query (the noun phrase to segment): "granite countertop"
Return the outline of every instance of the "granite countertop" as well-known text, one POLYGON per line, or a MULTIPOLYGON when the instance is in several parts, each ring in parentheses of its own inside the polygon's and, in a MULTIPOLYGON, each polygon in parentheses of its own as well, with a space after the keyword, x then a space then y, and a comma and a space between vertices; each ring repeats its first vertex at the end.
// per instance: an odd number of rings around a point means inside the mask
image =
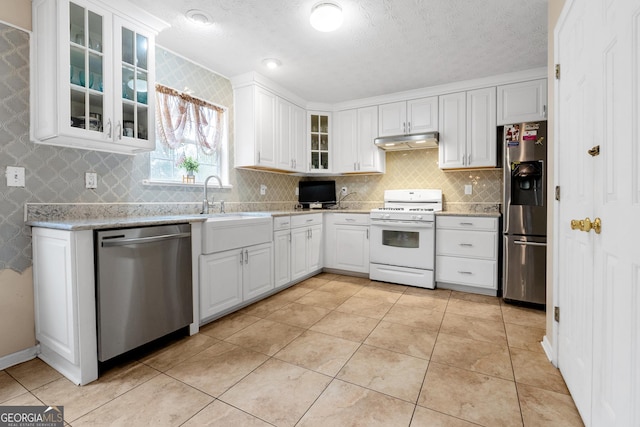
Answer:
POLYGON ((192 215, 155 216, 139 217, 120 217, 108 218, 56 220, 44 221, 27 221, 25 225, 36 227, 74 231, 116 228, 122 228, 144 226, 174 224, 180 223, 201 222, 206 221, 207 217, 203 215, 196 214, 192 215))
POLYGON ((205 222, 208 217, 229 215, 268 216, 276 217, 281 216, 298 215, 330 212, 368 214, 370 210, 353 210, 346 209, 342 210, 302 210, 282 211, 260 212, 230 212, 226 214, 213 214, 207 215, 193 214, 147 216, 116 217, 106 218, 65 219, 45 220, 35 220, 25 222, 27 226, 74 231, 117 228, 124 228, 144 226, 174 224, 179 223, 205 222))
MULTIPOLYGON (((118 228, 197 222, 205 222, 208 217, 226 215, 248 215, 277 217, 320 213, 369 214, 371 209, 305 209, 301 210, 264 211, 250 212, 230 212, 226 214, 219 214, 215 213, 210 215, 192 214, 134 216, 121 216, 94 218, 70 219, 59 218, 55 219, 48 219, 28 220, 25 224, 29 226, 72 231, 118 228)), ((436 212, 436 216, 459 216, 490 217, 499 218, 502 213, 495 211, 486 212, 480 211, 464 211, 456 209, 436 212)))

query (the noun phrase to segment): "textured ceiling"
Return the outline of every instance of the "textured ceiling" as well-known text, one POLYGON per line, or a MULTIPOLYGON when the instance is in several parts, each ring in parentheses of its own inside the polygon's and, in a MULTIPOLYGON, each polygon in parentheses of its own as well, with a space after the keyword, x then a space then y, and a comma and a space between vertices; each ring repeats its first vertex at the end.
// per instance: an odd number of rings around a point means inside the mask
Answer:
POLYGON ((172 27, 159 33, 158 44, 229 78, 250 71, 257 71, 308 101, 333 103, 545 66, 547 59, 547 0, 337 0, 343 9, 345 17, 343 26, 333 33, 320 33, 309 25, 310 9, 320 0, 129 0, 135 4, 170 23, 172 27), (183 14, 190 9, 200 9, 212 14, 214 24, 202 28, 189 22, 183 14), (284 64, 278 70, 269 70, 262 65, 262 60, 269 57, 278 58, 284 64))

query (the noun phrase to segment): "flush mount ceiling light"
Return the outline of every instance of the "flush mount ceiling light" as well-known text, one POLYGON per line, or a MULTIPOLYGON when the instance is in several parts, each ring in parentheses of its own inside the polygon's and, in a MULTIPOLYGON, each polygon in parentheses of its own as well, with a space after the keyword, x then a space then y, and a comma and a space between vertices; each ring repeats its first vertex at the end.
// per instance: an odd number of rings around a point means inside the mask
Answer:
POLYGON ((330 2, 321 2, 313 6, 310 18, 311 25, 317 30, 323 32, 328 32, 336 30, 342 25, 343 19, 342 9, 338 4, 330 2))
POLYGON ((282 62, 279 60, 275 58, 267 58, 262 61, 263 65, 270 69, 275 69, 281 66, 282 62))
POLYGON ((187 11, 185 15, 190 21, 203 26, 209 25, 213 23, 212 16, 208 13, 202 10, 192 9, 187 11))

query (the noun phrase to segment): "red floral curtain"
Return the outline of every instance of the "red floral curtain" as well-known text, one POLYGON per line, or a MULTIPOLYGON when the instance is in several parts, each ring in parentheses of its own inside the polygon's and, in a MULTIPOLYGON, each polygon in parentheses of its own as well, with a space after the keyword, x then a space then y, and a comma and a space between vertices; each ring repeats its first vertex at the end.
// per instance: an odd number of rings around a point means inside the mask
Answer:
POLYGON ((196 142, 202 151, 207 155, 211 154, 219 149, 224 131, 224 109, 215 105, 162 85, 156 83, 156 118, 157 134, 161 142, 171 149, 178 148, 182 143, 186 135, 195 135, 196 142))

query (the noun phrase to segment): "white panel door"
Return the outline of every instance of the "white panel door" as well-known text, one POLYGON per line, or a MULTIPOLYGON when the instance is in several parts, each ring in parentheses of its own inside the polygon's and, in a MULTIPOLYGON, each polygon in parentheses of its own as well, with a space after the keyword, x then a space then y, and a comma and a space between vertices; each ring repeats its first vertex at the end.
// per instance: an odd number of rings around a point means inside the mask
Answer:
POLYGON ((357 171, 357 114, 357 110, 354 109, 337 112, 334 117, 334 139, 333 162, 335 170, 339 172, 353 172, 357 171))
POLYGON ((237 249, 218 253, 200 256, 200 321, 241 303, 243 299, 242 288, 243 250, 237 249))
POLYGON ((258 164, 262 166, 268 166, 275 167, 276 163, 276 129, 277 125, 276 120, 276 95, 261 88, 255 88, 256 128, 256 133, 255 137, 257 142, 258 155, 258 164))
POLYGON ((309 238, 309 227, 302 227, 291 230, 291 279, 295 280, 307 274, 307 261, 308 255, 307 242, 309 238))
POLYGON ((265 244, 244 248, 243 290, 243 296, 245 301, 253 298, 272 290, 274 287, 272 268, 272 243, 265 244))
POLYGON ((439 149, 439 166, 441 169, 452 168, 463 168, 466 164, 466 92, 462 92, 445 95, 439 97, 439 130, 440 134, 439 149))
POLYGON ((537 80, 506 85, 498 86, 497 121, 497 125, 502 125, 535 121, 547 120, 547 79, 537 80))
POLYGON ((602 0, 600 6, 587 9, 595 30, 589 29, 590 34, 597 33, 588 47, 594 51, 595 66, 592 70, 598 84, 594 86, 595 128, 593 145, 600 145, 600 155, 593 158, 595 168, 594 185, 595 207, 593 215, 603 219, 602 234, 595 236, 594 288, 594 368, 592 406, 592 425, 597 426, 638 426, 637 409, 640 404, 639 390, 634 390, 632 378, 637 377, 640 358, 638 352, 638 305, 640 254, 637 244, 640 240, 640 230, 635 225, 640 217, 638 193, 638 100, 639 69, 633 66, 633 60, 638 60, 640 49, 638 32, 640 28, 640 0, 602 0))
POLYGON ((466 92, 467 100, 466 104, 467 110, 467 166, 474 167, 495 167, 497 164, 497 137, 496 114, 496 87, 491 87, 466 92))
POLYGON ((379 123, 378 136, 389 136, 402 135, 406 133, 406 125, 407 103, 404 101, 379 105, 379 123))
POLYGON ((332 253, 332 256, 335 260, 335 268, 349 271, 367 273, 369 272, 369 226, 356 226, 339 224, 334 226, 331 234, 332 244, 329 249, 332 253))
POLYGON ((290 148, 293 161, 293 169, 299 172, 305 172, 307 169, 307 160, 306 125, 306 111, 300 107, 293 105, 292 108, 292 119, 291 144, 290 148))
POLYGON ((293 169, 293 157, 291 147, 293 137, 292 133, 293 127, 293 105, 287 101, 281 98, 276 98, 276 105, 277 111, 276 115, 277 119, 277 123, 275 145, 276 159, 275 166, 280 169, 289 170, 293 169))
POLYGON ((557 266, 554 281, 561 310, 558 341, 558 364, 586 425, 603 426, 639 426, 640 379, 639 326, 640 287, 640 252, 635 245, 640 239, 640 230, 634 225, 640 216, 640 165, 638 133, 639 101, 640 0, 600 1, 598 7, 588 7, 583 1, 569 0, 556 28, 556 59, 561 65, 561 77, 556 86, 557 124, 557 182, 562 189, 557 211, 555 249, 557 266), (601 234, 570 229, 570 220, 602 218, 601 234), (599 145, 599 156, 593 150, 590 156, 586 151, 599 145))
POLYGON ((291 235, 290 230, 282 230, 274 232, 274 286, 278 288, 287 284, 291 281, 290 277, 291 265, 290 253, 291 243, 291 235))
POLYGON ((438 96, 433 96, 435 97, 424 98, 407 101, 407 126, 409 129, 410 133, 417 133, 437 131, 438 129, 438 96))
POLYGON ((385 153, 372 142, 377 137, 378 125, 378 108, 374 106, 370 107, 361 108, 357 110, 357 139, 354 141, 357 148, 358 158, 357 170, 358 172, 384 170, 381 166, 385 158, 385 153))
POLYGON ((311 272, 319 270, 323 267, 323 259, 322 254, 323 244, 323 234, 322 225, 318 225, 309 227, 309 237, 307 247, 307 272, 311 272))
POLYGON ((558 161, 556 179, 561 188, 561 201, 557 203, 558 221, 555 226, 557 235, 557 273, 559 284, 558 304, 561 309, 561 321, 558 326, 558 365, 584 421, 589 425, 591 404, 593 344, 591 334, 593 311, 593 278, 591 268, 593 264, 592 234, 570 229, 571 219, 582 219, 593 213, 593 161, 587 153, 593 130, 590 125, 593 113, 587 99, 589 88, 593 83, 587 74, 585 42, 571 35, 583 33, 586 29, 585 2, 574 1, 571 15, 562 26, 556 29, 558 60, 564 63, 564 74, 557 84, 556 95, 557 99, 556 150, 558 161))
POLYGON ((45 345, 50 348, 73 364, 77 363, 77 311, 76 289, 78 285, 74 283, 75 271, 71 233, 67 231, 33 228, 33 267, 36 326, 36 338, 45 345))

